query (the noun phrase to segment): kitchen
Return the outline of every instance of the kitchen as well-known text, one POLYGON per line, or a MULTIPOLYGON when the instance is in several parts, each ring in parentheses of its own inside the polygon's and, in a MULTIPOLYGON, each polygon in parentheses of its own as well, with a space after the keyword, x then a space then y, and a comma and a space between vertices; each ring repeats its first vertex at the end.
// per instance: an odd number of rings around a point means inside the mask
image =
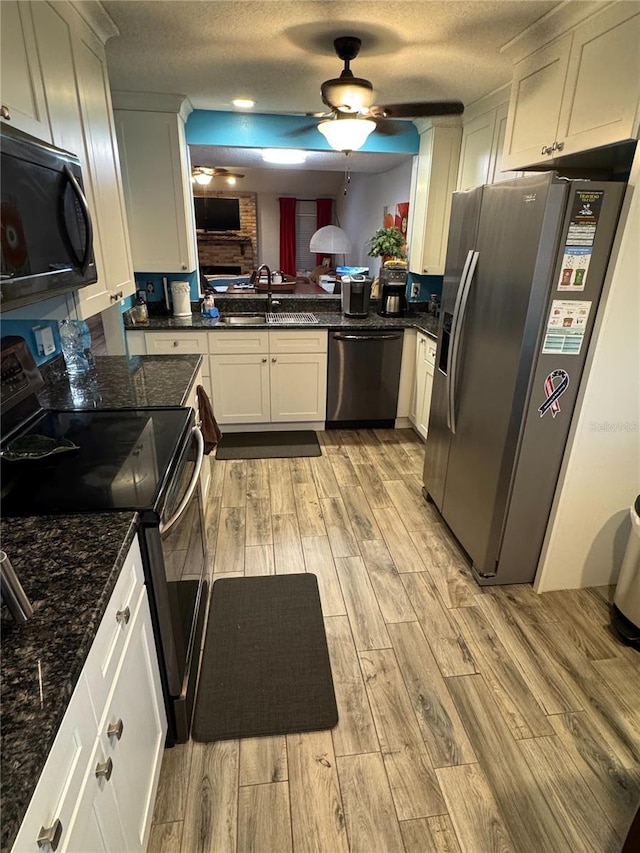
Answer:
MULTIPOLYGON (((634 270, 638 269, 632 235, 634 234, 634 216, 637 217, 637 201, 627 199, 624 214, 627 222, 615 252, 615 265, 610 270, 607 299, 602 314, 597 318, 600 329, 597 348, 590 356, 592 362, 586 386, 582 389, 580 416, 574 425, 570 452, 564 463, 563 486, 557 496, 553 523, 547 537, 545 558, 539 579, 539 591, 553 590, 553 589, 595 587, 615 581, 615 572, 621 559, 621 527, 624 515, 637 484, 636 477, 637 465, 634 467, 631 461, 637 452, 637 435, 623 430, 613 433, 595 430, 588 425, 608 421, 612 423, 637 423, 637 383, 631 366, 637 365, 633 347, 637 344, 637 332, 634 332, 635 313, 630 308, 636 299, 634 270), (614 373, 617 382, 611 383, 611 365, 630 364, 629 370, 620 370, 617 366, 614 373), (592 530, 594 535, 584 536, 585 529, 592 530), (597 500, 592 497, 595 493, 600 497, 597 500)), ((314 465, 310 475, 306 465, 294 466, 292 464, 281 467, 284 469, 273 486, 270 479, 268 490, 276 489, 276 494, 271 493, 272 515, 279 516, 282 526, 277 532, 273 528, 272 539, 278 541, 279 554, 302 552, 309 559, 307 564, 325 566, 327 557, 343 561, 337 567, 342 581, 348 565, 351 567, 351 574, 361 577, 358 555, 351 553, 349 547, 341 551, 334 541, 334 550, 331 549, 330 529, 345 529, 346 522, 340 522, 340 514, 335 508, 341 503, 352 508, 348 515, 351 527, 355 525, 354 519, 374 518, 378 528, 371 526, 369 530, 358 528, 359 535, 355 535, 355 542, 385 541, 392 556, 394 547, 399 549, 398 558, 404 564, 424 558, 421 555, 427 553, 420 531, 426 529, 427 522, 443 537, 439 560, 452 570, 450 581, 455 592, 446 606, 457 604, 453 609, 469 611, 468 619, 477 618, 477 627, 484 626, 485 631, 490 631, 486 621, 474 609, 472 600, 464 598, 467 576, 456 573, 457 557, 451 557, 451 544, 441 523, 436 516, 422 504, 419 489, 421 480, 414 460, 422 447, 408 432, 383 433, 370 448, 371 437, 344 436, 342 441, 331 433, 327 434, 327 442, 338 442, 335 444, 328 444, 324 455, 330 460, 330 468, 325 463, 319 466, 322 469, 316 473, 314 465), (291 491, 298 495, 313 494, 313 485, 318 497, 310 505, 320 504, 327 514, 321 514, 329 538, 329 552, 326 543, 305 541, 297 548, 291 543, 291 502, 288 483, 291 483, 291 491), (365 493, 372 511, 366 513, 357 484, 365 493), (369 469, 369 460, 372 459, 378 477, 369 469), (380 513, 374 511, 373 502, 378 502, 380 513), (332 474, 342 497, 337 494, 332 474), (320 492, 320 482, 324 483, 325 492, 320 492), (348 502, 348 494, 353 493, 354 497, 348 502), (409 481, 405 487, 403 473, 409 481), (385 482, 396 484, 387 488, 385 482), (365 479, 366 487, 358 475, 365 479), (417 558, 413 550, 418 549, 417 558)), ((358 808, 364 807, 352 793, 362 787, 374 805, 368 807, 370 811, 380 815, 380 822, 374 826, 384 840, 387 849, 399 849, 398 829, 390 818, 398 807, 397 796, 390 799, 387 777, 397 780, 405 765, 402 763, 419 742, 418 739, 406 742, 395 727, 392 731, 384 726, 385 708, 383 695, 368 698, 374 709, 376 735, 377 730, 381 743, 373 748, 360 745, 358 749, 342 748, 337 760, 338 772, 335 771, 334 746, 330 737, 310 736, 307 740, 290 738, 285 750, 288 750, 289 771, 283 768, 283 743, 271 744, 270 748, 279 754, 271 760, 277 760, 277 776, 265 775, 265 767, 253 777, 248 769, 253 759, 242 747, 239 754, 237 744, 221 743, 203 750, 196 743, 183 750, 167 752, 166 760, 171 768, 168 772, 178 787, 177 791, 171 789, 171 780, 166 785, 161 784, 158 809, 159 820, 155 820, 159 828, 154 835, 161 832, 171 833, 175 843, 175 833, 183 830, 177 825, 184 819, 194 832, 194 822, 205 820, 197 798, 188 797, 185 802, 183 784, 189 764, 196 792, 199 790, 198 772, 202 781, 214 772, 218 779, 221 774, 217 774, 217 767, 224 767, 227 774, 230 767, 232 777, 239 765, 244 783, 236 781, 235 795, 232 786, 224 789, 215 788, 216 808, 231 808, 234 816, 230 820, 237 820, 235 808, 228 805, 235 800, 240 786, 242 813, 246 814, 271 797, 279 815, 284 803, 291 808, 296 849, 305 849, 300 827, 305 818, 317 828, 318 836, 325 839, 325 849, 344 849, 347 837, 330 817, 329 802, 337 802, 341 791, 340 808, 345 810, 348 833, 356 832, 358 808), (317 799, 317 810, 308 803, 294 799, 295 779, 304 784, 312 764, 309 749, 320 755, 328 752, 327 760, 333 769, 327 768, 326 785, 334 799, 317 799), (261 788, 259 784, 276 777, 275 787, 261 788), (392 744, 407 744, 404 754, 392 744), (371 780, 368 787, 361 783, 361 776, 371 780), (339 837, 327 834, 339 830, 339 837), (367 758, 350 757, 360 754, 367 758), (288 777, 288 786, 283 784, 288 777)), ((104 318, 108 338, 113 325, 122 338, 119 311, 107 308, 121 289, 131 294, 133 289, 132 265, 128 253, 126 234, 119 225, 124 217, 117 215, 116 203, 122 199, 109 194, 108 158, 105 159, 105 148, 91 152, 87 159, 91 167, 88 174, 95 175, 96 185, 104 190, 100 194, 96 194, 95 204, 103 205, 98 216, 100 240, 109 246, 109 252, 104 251, 102 265, 98 261, 98 267, 108 271, 107 288, 104 282, 86 288, 87 294, 83 293, 78 308, 80 316, 89 316, 95 306, 107 307, 104 318), (111 229, 111 233, 104 233, 103 228, 111 229), (115 247, 120 246, 122 251, 116 251, 115 247), (116 324, 113 315, 118 314, 116 324)), ((477 755, 481 766, 470 764, 474 769, 467 774, 438 770, 437 774, 448 807, 444 809, 440 793, 437 803, 423 798, 432 804, 426 812, 408 806, 401 821, 402 839, 407 849, 419 849, 419 839, 431 836, 434 832, 445 835, 453 831, 447 820, 438 817, 449 811, 462 849, 474 849, 474 840, 463 834, 462 803, 453 802, 451 791, 464 785, 474 785, 481 791, 481 801, 475 804, 481 809, 481 803, 495 804, 495 798, 499 797, 500 807, 504 808, 502 795, 507 795, 501 786, 500 771, 507 772, 503 762, 496 762, 495 767, 486 761, 486 752, 477 755), (491 774, 488 783, 484 774, 491 774), (445 776, 451 780, 448 785, 445 776)), ((239 565, 242 551, 236 538, 226 539, 223 531, 237 530, 236 521, 247 513, 247 506, 254 505, 256 500, 264 500, 263 496, 248 500, 248 492, 263 492, 268 489, 264 466, 242 466, 224 463, 225 473, 215 464, 212 468, 212 485, 209 491, 210 497, 219 497, 223 506, 220 510, 220 517, 225 520, 220 532, 221 541, 229 549, 229 565, 239 565), (243 487, 238 480, 246 479, 243 487)), ((474 139, 490 140, 487 152, 492 150, 491 139, 498 135, 499 116, 502 115, 510 90, 491 97, 474 109, 473 105, 465 111, 462 141, 467 140, 466 147, 472 148, 474 139), (470 133, 477 129, 480 136, 470 133)), ((388 683, 403 681, 392 654, 385 653, 384 649, 394 648, 400 657, 401 640, 397 644, 386 639, 370 645, 366 640, 358 642, 357 653, 354 651, 345 664, 343 671, 346 684, 349 665, 361 658, 363 668, 372 665, 370 675, 384 669, 388 683)), ((574 694, 577 689, 581 699, 588 694, 593 683, 593 671, 601 672, 608 668, 585 663, 582 668, 579 663, 584 655, 574 653, 563 660, 562 679, 569 678, 572 685, 570 699, 564 691, 565 705, 545 704, 545 708, 568 708, 577 713, 583 706, 574 694), (577 688, 574 679, 581 679, 577 688)), ((413 608, 426 601, 436 605, 435 620, 443 634, 443 645, 456 642, 451 634, 451 616, 442 608, 441 595, 448 595, 449 584, 434 593, 422 570, 415 572, 416 578, 421 583, 411 584, 413 608)), ((509 640, 518 645, 518 666, 515 675, 520 676, 523 666, 530 679, 536 671, 535 656, 526 650, 532 634, 523 635, 519 621, 516 627, 505 628, 509 620, 494 619, 488 623, 494 626, 493 630, 503 632, 499 635, 509 645, 509 640)), ((82 152, 84 140, 72 134, 80 132, 67 113, 66 123, 59 118, 65 114, 54 113, 50 106, 50 122, 58 121, 54 138, 70 150, 82 152)), ((100 55, 95 42, 83 31, 82 44, 93 52, 78 51, 75 60, 84 72, 82 85, 87 86, 89 80, 97 81, 99 69, 95 57, 100 55)), ((345 597, 341 604, 335 605, 331 618, 336 631, 344 630, 345 622, 351 616, 347 587, 331 588, 345 597)), ((529 760, 534 767, 545 766, 564 752, 555 752, 558 742, 547 727, 546 734, 552 740, 540 746, 548 749, 544 754, 531 752, 529 760)), ((389 577, 388 557, 385 563, 377 546, 364 546, 369 551, 369 559, 364 561, 372 573, 371 565, 378 565, 377 579, 381 582, 389 577), (377 551, 377 560, 371 555, 377 551)), ((60 315, 66 308, 48 306, 38 318, 27 309, 18 309, 19 315, 6 318, 20 322, 34 319, 45 321, 60 315)), ((527 612, 541 606, 537 596, 514 591, 508 601, 516 607, 521 596, 520 608, 527 612)), ((619 779, 626 779, 625 798, 634 799, 628 781, 629 773, 623 770, 630 764, 628 748, 618 747, 621 753, 613 766, 621 767, 619 779)), ((305 519, 307 535, 303 538, 316 540, 324 536, 317 514, 305 519)), ((401 691, 395 706, 410 731, 414 730, 411 723, 412 707, 407 708, 407 698, 401 691)), ((577 614, 593 613, 593 595, 586 598, 578 593, 570 600, 576 602, 577 614)), ((337 58, 326 53, 326 74, 321 71, 313 78, 318 82, 332 74, 337 58)), ((63 53, 56 53, 56 62, 47 68, 46 79, 52 87, 56 78, 52 71, 61 67, 63 53)), ((476 812, 468 815, 469 832, 483 831, 476 812)), ((253 549, 250 556, 258 562, 265 550, 264 543, 242 546, 253 549)), ((528 630, 534 634, 537 646, 543 642, 542 636, 551 636, 552 631, 537 627, 528 630)), ((365 65, 363 73, 375 81, 380 77, 380 65, 374 64, 369 71, 365 65)), ((478 671, 476 668, 469 671, 447 670, 445 662, 438 660, 449 678, 478 671)), ((572 752, 573 758, 593 783, 596 784, 584 764, 585 759, 572 752)), ((558 802, 546 788, 538 808, 543 809, 547 797, 554 801, 554 808, 559 808, 558 802)), ((230 839, 227 842, 210 842, 213 849, 234 849, 230 839)), ((461 694, 457 696, 456 709, 451 710, 457 720, 460 707, 468 708, 461 694)), ((400 588, 390 578, 390 594, 400 596, 407 587, 400 588)), ((548 21, 543 21, 540 27, 545 32, 538 44, 549 42, 548 21)), ((614 803, 618 798, 598 787, 604 801, 614 803)), ((46 20, 49 32, 55 32, 57 14, 46 20)), ((46 15, 47 4, 38 4, 38 8, 33 10, 35 16, 46 15)), ((40 61, 44 62, 47 54, 43 45, 38 43, 40 61)), ((512 816, 508 819, 508 831, 504 830, 507 838, 514 831, 512 816)), ((398 613, 389 621, 401 624, 415 619, 398 618, 398 613)), ((83 103, 95 109, 95 101, 90 99, 87 91, 83 103)), ((495 617, 495 611, 500 605, 486 605, 488 614, 495 617)), ((526 849, 520 839, 511 839, 516 849, 526 849)), ((455 761, 452 766, 467 766, 473 759, 455 761)), ((190 849, 189 836, 182 836, 183 849, 190 849)), ((226 558, 219 556, 220 542, 215 550, 214 563, 226 558)), ((574 717, 576 727, 579 720, 585 720, 591 725, 590 717, 574 717)), ((625 671, 626 660, 618 668, 609 668, 612 671, 625 671)), ((637 167, 632 171, 630 183, 635 184, 637 167)), ((491 804, 490 813, 500 813, 500 808, 491 804)), ((625 818, 628 824, 628 813, 620 817, 619 831, 625 818)), ((408 100, 398 91, 394 100, 408 100)), ((487 679, 490 678, 482 666, 475 664, 487 679)), ((499 669, 503 678, 507 671, 513 674, 513 669, 499 669)), ((410 669, 407 663, 403 669, 405 680, 410 669)), ((222 828, 217 822, 211 831, 218 832, 222 828)), ((366 589, 370 589, 365 576, 361 580, 366 589)), ((484 747, 474 741, 474 746, 479 752, 484 747)), ((498 82, 509 83, 510 74, 498 82)), ((415 573, 403 574, 403 581, 412 579, 407 576, 415 573)), ((578 24, 577 20, 568 24, 568 29, 578 24)), ((517 777, 519 785, 525 780, 525 776, 517 777)), ((502 600, 499 590, 496 591, 496 600, 502 600)), ((531 160, 521 160, 519 166, 531 162, 531 160)), ((297 512, 304 501, 297 500, 297 512)), ((471 723, 468 718, 463 717, 466 727, 471 723)), ((433 776, 425 772, 422 781, 433 776)), ((637 109, 637 92, 634 101, 634 110, 637 109)), ((526 776, 526 781, 532 785, 531 776, 526 776)), ((109 21, 101 22, 109 30, 109 21)), ((58 81, 62 82, 62 71, 59 72, 58 81)), ((443 90, 443 97, 453 93, 443 90)), ((357 847, 354 836, 350 844, 357 847)), ((441 701, 447 700, 446 690, 441 701)), ((32 127, 31 132, 42 137, 32 127)), ((610 744, 610 732, 605 737, 610 744)), ((177 393, 180 398, 186 389, 177 393)), ((471 594, 477 597, 478 588, 471 594)), ((487 673, 497 671, 489 667, 487 673)), ((482 183, 486 177, 473 183, 482 183)), ((442 583, 438 574, 436 583, 442 583)), ((493 598, 483 594, 482 599, 493 598)), ((427 842, 423 843, 422 849, 427 848, 427 842)), ((247 749, 253 749, 255 745, 248 745, 247 749)), ((480 731, 485 731, 478 721, 480 731)), ((392 784, 393 792, 399 790, 392 784)), ((580 847, 574 838, 574 846, 580 847)), ((379 587, 374 585, 379 596, 379 587)), ((369 723, 368 732, 373 731, 369 723)), ((589 847, 583 839, 582 845, 589 847)), ((466 165, 473 161, 466 159, 466 165)), ((361 846, 367 848, 364 840, 361 846)), ((110 164, 115 169, 115 161, 110 164)), ((603 650, 599 649, 601 658, 603 650)), ((228 826, 226 819, 222 822, 228 826)))

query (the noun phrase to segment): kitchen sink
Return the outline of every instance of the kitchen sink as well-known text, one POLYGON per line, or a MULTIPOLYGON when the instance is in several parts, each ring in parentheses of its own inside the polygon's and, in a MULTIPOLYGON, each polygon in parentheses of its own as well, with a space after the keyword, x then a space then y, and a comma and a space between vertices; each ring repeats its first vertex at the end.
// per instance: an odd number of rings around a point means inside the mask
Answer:
POLYGON ((264 314, 229 314, 221 316, 219 323, 229 325, 266 325, 267 321, 264 314))

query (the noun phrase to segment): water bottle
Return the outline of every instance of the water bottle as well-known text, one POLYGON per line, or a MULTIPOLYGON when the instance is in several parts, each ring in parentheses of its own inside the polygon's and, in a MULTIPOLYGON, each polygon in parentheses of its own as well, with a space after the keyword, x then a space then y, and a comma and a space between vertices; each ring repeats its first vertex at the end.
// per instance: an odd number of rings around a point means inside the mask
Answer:
POLYGON ((90 371, 94 364, 94 359, 91 350, 91 336, 89 328, 86 322, 81 320, 63 320, 59 327, 62 349, 68 376, 75 376, 82 375, 90 371))

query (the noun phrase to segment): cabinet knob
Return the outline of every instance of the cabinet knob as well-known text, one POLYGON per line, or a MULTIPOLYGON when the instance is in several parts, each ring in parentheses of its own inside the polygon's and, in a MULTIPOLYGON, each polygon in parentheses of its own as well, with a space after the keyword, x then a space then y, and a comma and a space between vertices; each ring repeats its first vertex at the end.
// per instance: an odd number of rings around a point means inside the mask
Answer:
POLYGON ((11 118, 10 112, 8 107, 4 105, 3 104, 0 108, 0 117, 8 121, 12 119, 11 118))
POLYGON ((115 737, 118 741, 121 739, 123 732, 123 719, 119 719, 114 723, 110 723, 107 729, 106 733, 109 738, 115 737))
POLYGON ((179 341, 173 341, 173 347, 178 347, 179 345, 179 341))
POLYGON ((181 267, 183 270, 187 270, 187 265, 183 263, 181 266, 181 267))
POLYGON ((427 274, 428 273, 428 269, 427 268, 423 268, 422 272, 423 274, 427 274))
POLYGON ((99 779, 104 777, 108 782, 111 777, 113 768, 113 762, 110 757, 103 763, 97 763, 95 770, 95 777, 99 779))
POLYGON ((124 609, 117 611, 116 616, 116 620, 119 624, 123 624, 125 625, 129 623, 130 617, 130 609, 127 605, 124 609))
POLYGON ((123 298, 123 291, 121 290, 114 293, 110 294, 110 300, 114 302, 118 301, 123 298))
POLYGON ((265 357, 262 358, 262 363, 267 363, 268 359, 265 357))
POLYGON ((60 841, 63 828, 59 819, 57 819, 48 827, 41 827, 39 834, 36 840, 39 848, 50 847, 54 852, 57 848, 60 841))
POLYGON ((275 363, 277 362, 277 358, 276 357, 272 357, 271 361, 273 362, 271 363, 275 363))

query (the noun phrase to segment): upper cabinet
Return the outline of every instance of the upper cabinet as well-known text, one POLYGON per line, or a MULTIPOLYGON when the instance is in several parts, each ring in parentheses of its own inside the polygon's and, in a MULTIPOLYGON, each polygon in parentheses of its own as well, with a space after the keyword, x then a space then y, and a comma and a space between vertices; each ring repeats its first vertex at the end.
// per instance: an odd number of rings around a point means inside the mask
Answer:
POLYGON ((444 275, 446 250, 452 195, 456 187, 462 130, 457 116, 450 119, 434 120, 427 122, 416 122, 420 133, 420 149, 414 164, 410 210, 411 222, 409 234, 409 270, 420 275, 444 275))
POLYGON ((502 152, 504 144, 508 109, 508 88, 504 87, 496 92, 477 101, 466 108, 463 120, 462 138, 457 183, 457 190, 470 189, 481 185, 499 182, 515 177, 520 173, 502 171, 502 152))
POLYGON ((116 32, 110 19, 101 11, 99 4, 84 7, 82 16, 71 3, 16 2, 2 2, 2 102, 7 108, 11 123, 28 133, 77 154, 82 166, 85 190, 94 226, 94 249, 99 282, 79 290, 76 301, 78 315, 84 319, 104 310, 135 290, 107 71, 104 42, 116 32))
POLYGON ((640 5, 636 2, 611 3, 564 34, 515 62, 502 165, 504 169, 514 170, 543 163, 549 159, 600 147, 636 137, 638 129, 638 107, 640 95, 640 5))
POLYGON ((114 97, 115 116, 132 250, 134 269, 141 272, 172 273, 191 272, 197 268, 197 249, 189 158, 184 126, 192 106, 181 96, 165 96, 115 92, 114 97))

